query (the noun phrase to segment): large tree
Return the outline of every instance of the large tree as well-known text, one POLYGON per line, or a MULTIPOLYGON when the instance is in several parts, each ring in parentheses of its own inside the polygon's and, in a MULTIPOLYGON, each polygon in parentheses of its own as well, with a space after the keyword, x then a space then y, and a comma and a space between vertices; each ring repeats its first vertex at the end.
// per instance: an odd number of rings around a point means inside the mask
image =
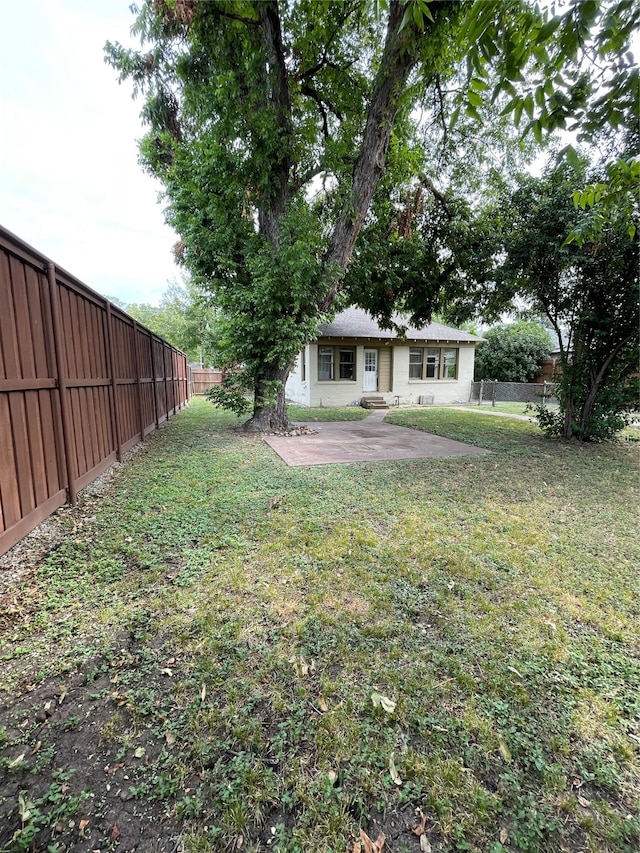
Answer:
MULTIPOLYGON (((560 73, 577 60, 590 29, 616 31, 598 0, 573 6, 563 16, 549 20, 536 8, 514 0, 487 2, 328 0, 234 0, 145 0, 134 27, 144 46, 140 53, 107 44, 107 59, 146 96, 142 115, 150 127, 141 144, 142 162, 164 184, 168 218, 182 238, 178 254, 197 280, 210 289, 226 321, 224 333, 230 365, 243 368, 228 375, 236 390, 253 392, 252 429, 287 428, 283 386, 300 347, 314 336, 318 319, 340 306, 345 288, 345 274, 383 176, 388 187, 422 174, 434 153, 422 146, 413 108, 438 95, 466 58, 470 70, 461 88, 467 117, 478 119, 492 65, 498 70, 494 97, 511 96, 507 111, 532 115, 536 104, 541 113, 533 133, 562 124, 565 116, 579 110, 589 86, 586 77, 560 73), (526 91, 525 66, 542 81, 533 101, 526 91)), ((231 392, 226 402, 237 405, 243 395, 231 392)), ((605 53, 619 50, 618 44, 602 48, 605 53)))
POLYGON ((516 301, 545 317, 558 336, 562 371, 556 392, 561 405, 558 413, 539 409, 540 423, 549 433, 584 440, 611 438, 625 423, 624 413, 637 404, 637 382, 632 381, 639 360, 639 283, 637 231, 631 235, 625 221, 616 219, 600 229, 595 239, 569 240, 570 235, 583 232, 581 221, 589 214, 573 204, 573 191, 596 177, 583 162, 577 168, 551 161, 542 177, 519 175, 514 189, 503 186, 484 213, 485 229, 494 232, 494 273, 474 291, 462 292, 453 309, 460 316, 482 314, 489 316, 514 308, 516 301))

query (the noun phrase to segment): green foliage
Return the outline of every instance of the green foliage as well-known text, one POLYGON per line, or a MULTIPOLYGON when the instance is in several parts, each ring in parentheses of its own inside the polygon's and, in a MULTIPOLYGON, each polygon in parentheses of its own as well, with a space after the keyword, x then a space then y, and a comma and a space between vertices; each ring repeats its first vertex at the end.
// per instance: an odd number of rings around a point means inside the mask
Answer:
POLYGON ((143 303, 123 304, 123 309, 141 323, 176 346, 187 354, 189 361, 201 363, 207 366, 215 366, 214 360, 217 314, 208 295, 186 279, 181 283, 175 281, 169 285, 158 306, 143 303))
POLYGON ((606 175, 604 180, 574 191, 573 200, 576 207, 584 211, 589 211, 589 215, 584 216, 567 238, 567 243, 576 241, 579 246, 583 246, 585 242, 596 243, 608 228, 625 229, 632 242, 640 226, 640 159, 636 157, 626 159, 622 157, 606 165, 606 175))
MULTIPOLYGON (((622 224, 611 224, 601 232, 595 242, 567 243, 567 236, 579 226, 581 213, 572 203, 572 190, 584 180, 584 168, 576 172, 565 165, 548 168, 544 178, 521 178, 518 190, 508 199, 503 198, 501 204, 511 221, 510 229, 504 229, 505 260, 500 271, 503 293, 519 294, 530 299, 534 307, 545 314, 561 340, 560 329, 569 330, 569 344, 561 349, 562 374, 557 391, 564 418, 562 433, 566 439, 574 436, 582 440, 609 438, 625 425, 624 412, 637 405, 637 395, 630 377, 638 365, 638 331, 639 281, 637 259, 637 234, 632 241, 622 224)), ((558 429, 559 419, 553 417, 552 422, 541 422, 550 433, 558 429)))
POLYGON ((534 321, 521 321, 515 323, 498 326, 483 334, 486 342, 477 349, 475 361, 475 378, 508 382, 531 382, 538 372, 540 360, 549 356, 553 343, 548 330, 534 321))
POLYGON ((251 411, 252 402, 250 397, 251 385, 247 382, 248 376, 241 371, 235 371, 229 370, 223 376, 222 383, 205 391, 204 395, 213 405, 241 416, 251 411))
POLYGON ((637 126, 640 115, 638 96, 639 72, 632 50, 632 39, 640 20, 640 13, 634 0, 593 0, 571 4, 550 18, 541 14, 539 8, 513 2, 491 1, 473 4, 466 18, 465 36, 478 47, 469 54, 467 65, 471 85, 461 96, 469 114, 480 120, 480 111, 485 101, 508 97, 503 113, 513 115, 516 126, 524 122, 523 134, 532 133, 540 142, 544 132, 567 128, 579 131, 585 140, 608 129, 637 126))

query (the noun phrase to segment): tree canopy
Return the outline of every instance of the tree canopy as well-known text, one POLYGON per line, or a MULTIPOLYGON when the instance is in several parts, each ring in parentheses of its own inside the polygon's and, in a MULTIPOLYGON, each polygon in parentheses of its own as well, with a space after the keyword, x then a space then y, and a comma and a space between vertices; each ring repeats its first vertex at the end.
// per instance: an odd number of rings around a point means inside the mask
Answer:
MULTIPOLYGON (((435 199, 442 196, 435 184, 439 148, 454 147, 461 124, 480 121, 488 108, 529 120, 529 129, 539 138, 545 129, 561 126, 571 114, 585 120, 610 108, 593 100, 597 78, 584 46, 592 44, 604 65, 629 42, 633 3, 589 0, 554 18, 519 0, 448 2, 342 0, 281 0, 147 0, 138 11, 134 28, 143 45, 138 52, 107 44, 107 58, 144 98, 143 115, 149 129, 141 143, 142 164, 164 184, 167 217, 182 239, 177 253, 198 284, 209 289, 222 315, 231 395, 220 401, 238 407, 244 389, 252 391, 254 428, 285 427, 284 383, 299 349, 315 336, 317 321, 349 301, 380 308, 390 265, 378 265, 376 288, 369 290, 346 276, 363 227, 374 247, 417 182, 430 188, 435 199)), ((412 256, 419 317, 426 319, 441 300, 454 268, 433 251, 418 256, 399 241, 410 237, 397 230, 394 251, 400 265, 412 256), (439 267, 438 283, 427 278, 439 267)), ((468 257, 472 242, 465 237, 464 217, 457 217, 456 267, 468 257)), ((632 71, 626 63, 617 70, 616 91, 627 91, 632 71)), ((409 303, 408 286, 387 291, 409 303)), ((617 100, 608 118, 617 122, 617 100)))
POLYGON ((206 294, 186 279, 182 283, 175 281, 170 283, 158 306, 145 303, 122 304, 123 309, 141 323, 173 344, 186 353, 189 361, 213 366, 215 355, 217 313, 206 294))
POLYGON ((542 177, 521 176, 517 190, 510 194, 503 194, 496 204, 503 214, 500 243, 504 260, 496 272, 496 286, 493 297, 500 291, 505 302, 517 294, 528 298, 534 309, 544 314, 557 334, 561 348, 562 375, 558 387, 561 409, 557 417, 541 412, 543 425, 552 433, 585 440, 611 437, 625 425, 624 412, 638 403, 637 384, 631 377, 638 368, 639 350, 638 316, 640 288, 637 233, 632 237, 622 221, 610 222, 594 239, 576 243, 567 240, 587 214, 572 203, 572 188, 590 178, 584 162, 578 172, 565 163, 550 164, 542 177), (569 334, 565 345, 561 332, 564 328, 569 334))

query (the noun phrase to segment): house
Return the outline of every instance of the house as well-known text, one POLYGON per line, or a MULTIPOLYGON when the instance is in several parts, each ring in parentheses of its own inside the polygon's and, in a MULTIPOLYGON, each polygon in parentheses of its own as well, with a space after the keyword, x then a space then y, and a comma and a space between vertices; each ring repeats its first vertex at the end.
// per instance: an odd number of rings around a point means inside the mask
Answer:
POLYGON ((362 309, 351 307, 335 317, 333 321, 319 326, 317 340, 307 345, 300 354, 287 382, 286 395, 288 401, 306 407, 357 405, 364 395, 380 394, 387 404, 410 405, 424 403, 444 404, 467 401, 473 376, 475 346, 483 340, 469 333, 434 323, 419 329, 407 326, 405 337, 401 337, 394 331, 380 328, 376 321, 362 309))

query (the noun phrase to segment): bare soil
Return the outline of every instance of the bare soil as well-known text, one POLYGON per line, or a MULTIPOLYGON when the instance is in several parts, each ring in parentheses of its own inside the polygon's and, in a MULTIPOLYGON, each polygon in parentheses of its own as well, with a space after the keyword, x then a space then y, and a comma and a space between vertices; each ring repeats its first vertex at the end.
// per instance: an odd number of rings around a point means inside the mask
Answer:
MULTIPOLYGON (((135 709, 129 706, 118 685, 139 666, 140 656, 135 639, 123 632, 112 638, 112 653, 84 660, 75 670, 41 680, 32 668, 20 672, 20 658, 0 664, 0 851, 101 851, 175 851, 181 847, 179 824, 170 804, 138 796, 136 792, 151 761, 168 745, 141 724, 135 709), (130 747, 122 754, 123 732, 130 747)), ((91 526, 94 501, 119 469, 128 462, 132 452, 84 491, 78 508, 65 507, 55 513, 0 559, 0 634, 6 638, 15 624, 31 618, 39 606, 38 589, 34 580, 41 562, 62 543, 70 528, 91 526)), ((144 650, 147 682, 157 697, 170 690, 165 652, 160 646, 144 650)), ((56 648, 51 648, 47 659, 38 662, 43 671, 55 669, 56 648)))

